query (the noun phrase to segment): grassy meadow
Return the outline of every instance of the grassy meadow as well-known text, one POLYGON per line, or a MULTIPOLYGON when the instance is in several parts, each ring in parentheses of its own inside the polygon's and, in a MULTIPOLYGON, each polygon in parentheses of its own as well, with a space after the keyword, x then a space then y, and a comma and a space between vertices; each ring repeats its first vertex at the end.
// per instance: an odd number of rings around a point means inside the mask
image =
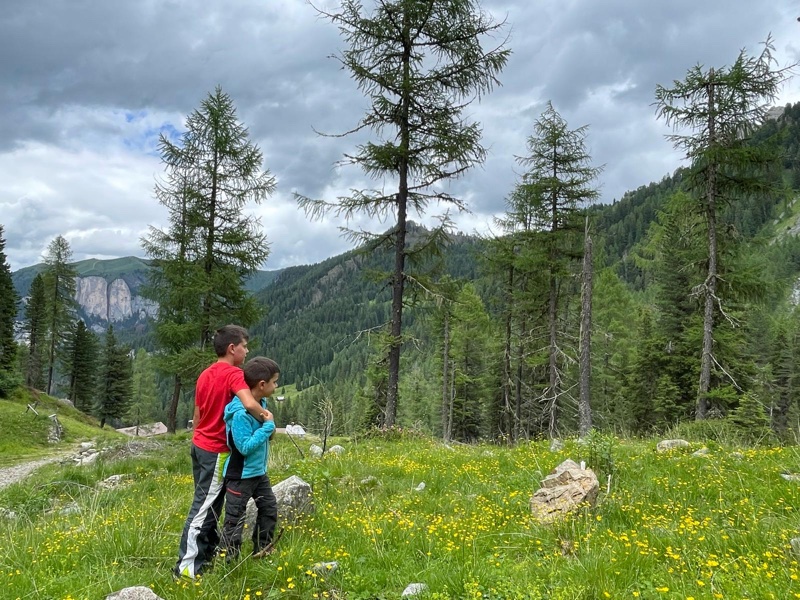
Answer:
POLYGON ((689 449, 655 453, 656 440, 626 441, 594 434, 587 443, 568 439, 561 450, 552 453, 546 441, 503 447, 487 445, 451 446, 405 431, 356 440, 336 440, 347 448, 342 456, 305 457, 282 435, 272 444, 269 468, 273 484, 296 473, 314 487, 317 514, 286 529, 275 554, 263 560, 246 559, 230 564, 219 562, 197 582, 173 582, 170 573, 192 491, 187 434, 151 440, 149 452, 131 457, 123 445, 90 467, 47 465, 23 483, 0 489, 0 506, 15 511, 16 519, 0 518, 0 597, 14 599, 95 600, 126 586, 145 585, 166 600, 296 598, 395 599, 410 582, 426 583, 428 590, 421 598, 440 599, 737 599, 800 598, 800 570, 789 543, 800 527, 800 483, 783 480, 782 472, 800 472, 800 447, 735 448, 710 442, 708 456, 692 456, 704 443, 695 441, 689 449), (598 503, 557 524, 543 527, 531 519, 528 502, 543 476, 568 457, 595 466, 602 484, 598 503), (95 483, 115 474, 126 474, 126 484, 112 491, 99 488, 95 483), (318 573, 315 563, 337 561, 338 570, 318 573))

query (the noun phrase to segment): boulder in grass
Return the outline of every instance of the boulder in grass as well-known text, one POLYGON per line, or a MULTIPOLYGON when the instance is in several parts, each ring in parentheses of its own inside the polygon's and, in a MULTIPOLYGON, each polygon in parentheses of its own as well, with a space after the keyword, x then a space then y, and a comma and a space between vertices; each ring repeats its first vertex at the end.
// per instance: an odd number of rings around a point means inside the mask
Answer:
POLYGON ((657 444, 656 451, 660 453, 669 451, 678 448, 688 448, 690 445, 688 441, 681 439, 673 439, 671 440, 662 440, 657 444))
MULTIPOLYGON (((305 515, 312 514, 315 510, 312 487, 298 476, 294 475, 272 487, 277 500, 279 521, 284 522, 294 522, 305 515)), ((247 504, 245 516, 245 527, 252 531, 256 522, 257 510, 254 502, 251 498, 247 504)))
POLYGON ((555 468, 541 483, 542 487, 534 493, 530 501, 530 507, 532 514, 540 523, 547 524, 552 523, 583 506, 588 505, 593 506, 599 492, 599 482, 596 475, 591 469, 583 468, 572 460, 566 460, 555 468))

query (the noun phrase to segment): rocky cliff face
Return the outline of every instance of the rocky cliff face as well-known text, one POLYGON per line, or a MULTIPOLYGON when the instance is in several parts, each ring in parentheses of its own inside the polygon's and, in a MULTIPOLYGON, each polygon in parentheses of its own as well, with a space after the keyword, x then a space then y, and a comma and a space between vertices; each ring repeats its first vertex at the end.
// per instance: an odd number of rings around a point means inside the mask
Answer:
POLYGON ((156 316, 157 305, 153 302, 132 293, 127 283, 122 279, 115 279, 109 283, 104 278, 96 276, 76 277, 76 294, 75 299, 87 315, 112 323, 122 321, 134 316, 143 319, 148 316, 156 316))

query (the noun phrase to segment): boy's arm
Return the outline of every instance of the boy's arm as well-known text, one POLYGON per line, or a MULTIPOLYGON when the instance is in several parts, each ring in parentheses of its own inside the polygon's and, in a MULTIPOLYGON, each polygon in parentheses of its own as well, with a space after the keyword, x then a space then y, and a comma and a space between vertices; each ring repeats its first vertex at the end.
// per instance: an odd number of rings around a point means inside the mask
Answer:
POLYGON ((231 431, 236 448, 245 456, 252 454, 264 445, 269 437, 274 431, 275 428, 274 421, 270 420, 265 421, 261 427, 253 431, 246 415, 242 413, 234 415, 231 424, 231 431))
POLYGON ((246 410, 255 418, 261 422, 265 422, 273 419, 272 413, 261 405, 261 403, 255 399, 249 388, 244 388, 244 389, 236 391, 236 396, 238 396, 246 410))

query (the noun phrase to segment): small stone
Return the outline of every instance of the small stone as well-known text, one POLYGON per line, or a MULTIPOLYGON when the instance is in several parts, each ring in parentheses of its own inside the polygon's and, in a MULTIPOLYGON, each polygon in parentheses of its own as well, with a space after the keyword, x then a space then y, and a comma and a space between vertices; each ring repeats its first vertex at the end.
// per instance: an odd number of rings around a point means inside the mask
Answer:
POLYGON ((335 445, 331 447, 330 447, 328 451, 332 454, 336 455, 340 455, 345 452, 345 448, 340 445, 335 445))
POLYGON ((666 452, 673 449, 680 448, 686 448, 690 446, 689 442, 685 440, 679 439, 674 439, 672 440, 663 440, 658 443, 656 449, 658 453, 666 452))
POLYGON ((401 594, 402 597, 412 597, 417 596, 424 593, 428 590, 428 586, 423 583, 410 583, 401 594))
POLYGON ((143 586, 136 586, 123 589, 108 595, 107 595, 105 600, 164 600, 155 594, 150 588, 143 586))
POLYGON ((323 455, 323 451, 321 447, 315 444, 312 444, 309 448, 309 452, 312 457, 318 458, 322 456, 323 455))
POLYGON ((339 565, 337 561, 332 561, 330 562, 318 562, 311 566, 311 570, 315 573, 319 575, 325 575, 334 573, 338 569, 339 565))
POLYGON ((416 486, 415 491, 419 492, 424 490, 426 487, 426 486, 425 482, 421 482, 416 486))

